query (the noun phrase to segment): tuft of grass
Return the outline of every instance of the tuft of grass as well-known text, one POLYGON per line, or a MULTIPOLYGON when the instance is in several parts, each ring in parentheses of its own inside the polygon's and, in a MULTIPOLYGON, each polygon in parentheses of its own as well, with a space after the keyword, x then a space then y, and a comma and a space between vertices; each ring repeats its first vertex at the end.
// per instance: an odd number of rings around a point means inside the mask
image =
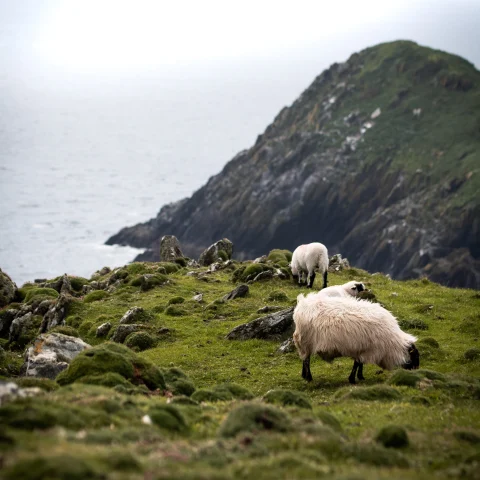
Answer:
POLYGON ((337 391, 334 396, 338 399, 345 400, 381 401, 385 401, 400 400, 402 397, 401 393, 395 388, 384 385, 375 385, 368 387, 354 387, 356 388, 346 387, 337 391))
POLYGON ((279 404, 285 406, 296 406, 301 408, 310 409, 312 408, 311 404, 303 393, 289 390, 276 389, 268 391, 263 397, 263 400, 268 403, 279 404))
POLYGON ((389 425, 382 428, 376 435, 375 440, 379 443, 388 448, 403 448, 409 446, 409 439, 406 431, 403 427, 396 425, 389 425))
POLYGON ((84 302, 87 303, 97 302, 98 301, 103 300, 109 296, 108 292, 107 292, 103 290, 95 290, 95 291, 88 293, 84 298, 84 302))

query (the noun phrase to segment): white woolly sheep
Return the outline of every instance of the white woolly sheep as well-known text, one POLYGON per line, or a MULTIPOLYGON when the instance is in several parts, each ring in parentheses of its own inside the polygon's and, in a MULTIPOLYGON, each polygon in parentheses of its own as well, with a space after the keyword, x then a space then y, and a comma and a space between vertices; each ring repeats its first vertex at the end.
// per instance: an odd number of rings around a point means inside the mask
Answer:
POLYGON ((312 380, 310 368, 310 356, 316 353, 323 359, 330 362, 335 358, 344 356, 354 358, 354 363, 349 379, 353 385, 358 368, 357 378, 363 381, 363 363, 374 363, 384 369, 390 369, 399 365, 409 369, 419 368, 419 354, 414 343, 417 339, 413 336, 402 331, 393 315, 378 304, 349 297, 331 297, 318 295, 299 295, 293 317, 295 324, 293 339, 303 363, 302 377, 308 381, 312 380))
POLYGON ((323 289, 315 295, 320 295, 330 297, 355 297, 361 292, 365 290, 364 284, 359 282, 354 281, 350 281, 342 285, 331 286, 323 289))
POLYGON ((323 288, 327 288, 327 272, 329 264, 328 252, 326 247, 320 243, 317 242, 313 243, 301 245, 294 250, 292 257, 291 264, 292 274, 295 281, 298 277, 298 284, 303 284, 303 273, 307 275, 306 279, 307 287, 312 289, 315 276, 315 270, 318 270, 323 277, 323 288))

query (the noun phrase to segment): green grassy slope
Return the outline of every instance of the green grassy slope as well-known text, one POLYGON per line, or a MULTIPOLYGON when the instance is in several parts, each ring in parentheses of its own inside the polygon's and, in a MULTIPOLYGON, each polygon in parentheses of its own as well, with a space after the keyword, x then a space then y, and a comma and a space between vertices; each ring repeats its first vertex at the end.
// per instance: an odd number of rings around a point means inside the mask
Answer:
MULTIPOLYGON (((266 305, 293 306, 301 289, 289 280, 270 280, 251 284, 249 296, 224 303, 217 301, 236 286, 232 281, 233 270, 241 265, 234 262, 230 267, 198 278, 187 274, 187 268, 168 274, 169 283, 144 292, 135 283, 136 275, 157 271, 158 263, 132 264, 122 269, 129 274, 114 292, 76 298, 65 321, 70 330, 94 346, 106 341, 95 338, 96 327, 109 320, 114 330, 123 314, 133 306, 143 307, 147 313, 144 330, 152 336, 156 346, 138 353, 140 361, 150 361, 163 370, 168 385, 173 366, 182 370, 197 388, 191 399, 141 387, 109 387, 79 383, 30 382, 46 389, 42 395, 5 404, 0 409, 0 448, 3 465, 2 477, 8 479, 79 478, 137 479, 176 478, 423 478, 478 477, 480 430, 480 346, 480 295, 473 290, 451 289, 423 280, 401 282, 354 268, 330 275, 330 284, 341 284, 352 279, 363 281, 375 294, 379 302, 396 315, 404 329, 418 336, 422 372, 402 375, 405 371, 383 372, 373 365, 365 366, 365 383, 350 387, 347 379, 353 361, 343 358, 329 364, 317 359, 312 360, 313 383, 301 380, 301 362, 296 353, 278 354, 279 342, 257 340, 229 341, 224 337, 233 327, 262 316, 256 310, 266 305), (396 425, 408 433, 408 446, 387 448, 375 437, 387 425, 396 425), (262 399, 272 389, 294 390, 297 394, 272 393, 262 399), (267 403, 267 399, 287 398, 290 404, 267 403), (154 425, 142 424, 143 415, 149 415, 154 425), (191 299, 199 292, 203 294, 203 303, 191 299), (234 393, 225 393, 228 384, 234 393)), ((0 372, 5 377, 15 377, 20 363, 21 346, 8 348, 3 338, 4 349, 0 372)), ((21 296, 34 297, 34 284, 22 287, 21 296)), ((387 432, 387 444, 399 437, 387 432)))

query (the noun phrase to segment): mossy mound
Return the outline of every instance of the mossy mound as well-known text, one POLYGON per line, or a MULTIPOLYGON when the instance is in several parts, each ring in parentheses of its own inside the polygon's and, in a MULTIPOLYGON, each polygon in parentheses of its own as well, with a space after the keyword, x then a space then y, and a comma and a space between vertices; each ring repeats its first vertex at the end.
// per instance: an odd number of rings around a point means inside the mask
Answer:
POLYGON ((128 335, 124 343, 127 347, 141 351, 143 351, 154 347, 156 343, 156 339, 148 333, 143 331, 137 331, 139 332, 134 332, 128 335))
POLYGON ((169 282, 168 278, 165 274, 159 273, 154 274, 147 274, 139 275, 134 278, 130 281, 130 285, 141 288, 139 289, 144 292, 148 291, 158 286, 161 286, 169 282))
POLYGON ((465 360, 470 361, 480 360, 480 348, 476 347, 475 347, 468 349, 464 352, 463 356, 465 360))
POLYGON ((58 455, 48 456, 40 455, 20 460, 10 467, 5 469, 3 478, 6 480, 44 480, 48 479, 57 480, 103 480, 106 478, 104 474, 99 472, 88 460, 81 457, 63 453, 58 455))
POLYGON ((292 257, 292 253, 288 250, 276 249, 272 249, 267 256, 267 260, 277 264, 282 267, 288 267, 291 261, 292 257))
POLYGON ((185 310, 175 305, 170 305, 165 309, 164 313, 169 316, 179 317, 180 316, 184 316, 188 313, 185 310))
POLYGON ((312 407, 306 396, 300 392, 290 390, 274 389, 276 390, 271 390, 264 395, 263 400, 268 403, 280 404, 284 406, 295 406, 307 409, 311 409, 312 407))
POLYGON ((355 444, 353 445, 346 445, 343 450, 343 454, 347 457, 353 459, 359 463, 382 467, 386 467, 409 468, 409 461, 399 452, 395 450, 386 448, 380 445, 368 444, 355 444))
POLYGON ((320 411, 316 413, 316 417, 321 421, 323 425, 327 426, 338 432, 342 432, 344 430, 343 429, 340 423, 336 417, 330 413, 325 411, 320 411))
POLYGON ((233 274, 233 281, 239 281, 246 282, 255 278, 259 274, 265 271, 273 271, 272 267, 268 265, 260 263, 251 263, 244 268, 240 273, 238 268, 233 274))
POLYGON ((392 385, 405 386, 415 387, 420 380, 422 379, 422 375, 414 371, 403 370, 399 370, 394 371, 394 372, 389 379, 388 383, 392 385))
POLYGON ((384 385, 377 385, 369 387, 356 387, 353 389, 350 387, 343 388, 338 391, 334 395, 336 399, 348 400, 353 399, 353 400, 374 401, 385 401, 400 400, 402 396, 399 391, 391 387, 384 385))
POLYGON ((442 382, 446 382, 446 378, 444 374, 432 370, 424 369, 420 369, 416 371, 416 373, 430 380, 434 380, 442 382))
POLYGON ((409 439, 406 431, 403 427, 395 425, 390 425, 382 428, 376 435, 375 440, 379 443, 388 448, 403 448, 409 446, 409 439))
POLYGON ((118 385, 122 385, 128 388, 133 388, 133 384, 121 375, 117 373, 113 372, 109 372, 99 375, 87 375, 79 378, 77 382, 81 383, 93 385, 97 385, 107 387, 114 387, 118 385))
POLYGON ((283 411, 271 406, 261 404, 252 403, 245 404, 231 411, 219 429, 219 435, 222 437, 233 437, 242 432, 249 432, 254 433, 263 431, 282 432, 287 432, 292 428, 289 416, 283 411))
POLYGON ((247 389, 239 385, 232 383, 226 383, 215 386, 213 390, 203 389, 196 390, 192 397, 192 399, 198 402, 206 402, 229 401, 235 399, 248 400, 253 398, 253 394, 247 389))
POLYGON ((165 382, 162 374, 158 368, 149 362, 141 358, 133 352, 127 347, 114 343, 105 343, 86 350, 82 352, 72 361, 67 369, 59 374, 56 379, 59 384, 64 385, 72 383, 83 377, 101 375, 109 372, 116 373, 128 380, 135 385, 144 385, 151 390, 160 389, 165 389, 165 382))
POLYGON ((189 428, 182 413, 173 405, 158 405, 151 408, 148 413, 153 423, 159 427, 166 430, 183 434, 188 432, 189 428))
POLYGON ((84 302, 86 303, 90 303, 102 300, 108 297, 109 296, 108 292, 107 292, 103 290, 95 290, 95 291, 88 293, 84 298, 84 302))
POLYGON ((84 286, 89 284, 89 280, 85 278, 81 277, 75 277, 69 277, 70 284, 73 290, 78 293, 82 292, 84 286))
POLYGON ((200 404, 186 395, 178 395, 172 398, 170 403, 173 404, 191 406, 197 406, 200 404))
POLYGON ((152 273, 152 268, 154 264, 143 262, 133 262, 125 266, 125 268, 129 275, 139 275, 148 273, 152 273))
POLYGON ((454 435, 458 440, 467 442, 473 444, 480 444, 480 435, 472 431, 464 430, 459 430, 454 432, 454 435))
POLYGON ((178 257, 173 261, 181 267, 186 267, 190 259, 187 257, 178 257))
POLYGON ((409 320, 405 319, 398 322, 400 327, 404 330, 428 330, 428 327, 429 328, 427 323, 420 319, 413 319, 409 320))
POLYGON ((29 288, 26 292, 24 299, 24 303, 30 303, 35 300, 52 298, 54 299, 59 297, 59 293, 55 290, 51 288, 29 288))
POLYGON ((180 395, 191 396, 195 390, 195 385, 187 376, 183 371, 175 367, 170 368, 162 370, 165 380, 167 384, 167 389, 171 391, 174 395, 180 395))
POLYGON ((435 349, 441 348, 437 340, 432 337, 425 337, 420 339, 417 342, 417 347, 422 346, 428 346, 435 349))
POLYGON ((167 305, 172 305, 181 304, 185 302, 185 300, 183 297, 179 296, 175 296, 175 297, 170 298, 168 302, 167 301, 167 305))
POLYGON ((289 301, 289 299, 285 292, 284 292, 280 290, 275 290, 269 294, 266 300, 268 301, 277 302, 285 302, 289 301))
POLYGON ((79 337, 79 332, 74 328, 70 326, 64 325, 60 325, 62 326, 57 326, 52 329, 49 330, 48 333, 61 333, 61 334, 70 336, 75 337, 79 337))
POLYGON ((25 377, 19 377, 11 380, 15 383, 20 387, 25 388, 36 387, 48 392, 56 390, 59 388, 59 385, 54 381, 47 378, 25 377))

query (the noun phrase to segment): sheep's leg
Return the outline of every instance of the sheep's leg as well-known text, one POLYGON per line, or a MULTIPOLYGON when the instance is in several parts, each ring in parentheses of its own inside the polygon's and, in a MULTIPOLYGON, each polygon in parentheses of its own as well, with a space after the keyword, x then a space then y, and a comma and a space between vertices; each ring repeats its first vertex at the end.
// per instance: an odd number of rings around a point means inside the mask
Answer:
POLYGON ((307 287, 309 288, 313 288, 313 285, 315 278, 316 275, 315 272, 312 272, 307 278, 307 287))
POLYGON ((354 360, 354 364, 350 375, 349 377, 349 381, 351 384, 355 384, 355 378, 357 371, 358 367, 362 364, 356 360, 354 360))
POLYGON ((328 271, 325 271, 323 275, 323 288, 327 288, 327 277, 328 271))
POLYGON ((364 376, 363 375, 363 363, 359 362, 358 368, 357 375, 358 380, 365 380, 364 376))
POLYGON ((310 356, 308 356, 303 360, 302 373, 302 378, 303 378, 308 381, 312 381, 313 379, 310 369, 310 356))

